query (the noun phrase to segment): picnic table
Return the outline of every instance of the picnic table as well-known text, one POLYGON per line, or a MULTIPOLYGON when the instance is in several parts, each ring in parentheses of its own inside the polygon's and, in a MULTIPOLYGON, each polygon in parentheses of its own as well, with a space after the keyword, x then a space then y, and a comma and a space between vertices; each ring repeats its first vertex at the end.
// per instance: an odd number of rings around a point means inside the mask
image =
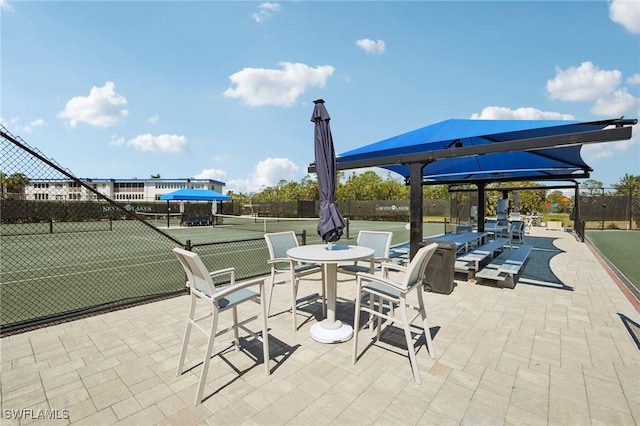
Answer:
POLYGON ((484 244, 469 252, 456 258, 455 269, 458 272, 467 273, 469 277, 480 269, 485 264, 493 260, 496 255, 502 252, 504 246, 509 240, 506 238, 498 238, 496 239, 484 244))
MULTIPOLYGON (((453 233, 431 236, 423 239, 423 243, 428 244, 432 242, 444 242, 456 244, 456 254, 459 255, 463 254, 485 243, 488 233, 484 232, 474 232, 453 233)), ((407 242, 390 248, 390 257, 393 259, 402 258, 406 258, 409 252, 410 244, 407 242)))
POLYGON ((504 251, 478 272, 474 275, 478 278, 486 279, 498 282, 502 286, 510 288, 514 288, 518 278, 524 268, 533 247, 529 245, 522 245, 517 247, 513 247, 504 251))
POLYGON ((435 242, 445 242, 454 243, 457 248, 457 254, 463 254, 485 243, 488 233, 484 232, 475 232, 452 233, 431 237, 424 240, 425 243, 435 242))

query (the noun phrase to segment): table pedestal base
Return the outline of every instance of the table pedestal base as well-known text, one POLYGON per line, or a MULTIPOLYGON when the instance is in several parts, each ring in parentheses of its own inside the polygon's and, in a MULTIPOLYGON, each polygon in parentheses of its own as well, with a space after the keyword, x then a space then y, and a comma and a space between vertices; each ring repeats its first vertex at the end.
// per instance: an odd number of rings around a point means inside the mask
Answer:
POLYGON ((351 339, 353 335, 353 328, 349 325, 337 321, 332 324, 326 324, 326 320, 312 326, 310 330, 310 334, 313 339, 321 343, 336 343, 345 342, 351 339))

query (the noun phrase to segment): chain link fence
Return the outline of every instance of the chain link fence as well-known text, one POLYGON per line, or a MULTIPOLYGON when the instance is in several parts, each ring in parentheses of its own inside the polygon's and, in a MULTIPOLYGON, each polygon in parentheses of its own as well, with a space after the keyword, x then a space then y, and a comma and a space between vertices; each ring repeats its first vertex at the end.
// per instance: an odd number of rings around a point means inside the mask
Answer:
POLYGON ((616 190, 612 188, 604 188, 602 194, 595 193, 589 195, 581 194, 579 208, 581 221, 585 222, 586 229, 640 229, 640 194, 633 195, 633 193, 616 195, 610 194, 616 190))
POLYGON ((229 241, 189 247, 189 242, 180 241, 160 229, 129 206, 119 204, 100 193, 87 182, 80 180, 0 125, 0 334, 5 335, 88 314, 182 294, 186 291, 184 272, 171 250, 178 245, 201 253, 207 267, 213 270, 232 265, 238 265, 237 279, 267 274, 267 249, 263 238, 240 241, 229 241), (47 188, 48 199, 34 199, 26 194, 27 183, 47 182, 55 188, 47 188), (92 201, 73 201, 62 195, 63 186, 67 195, 70 188, 81 188, 92 193, 92 201), (55 186, 60 184, 59 196, 55 186))

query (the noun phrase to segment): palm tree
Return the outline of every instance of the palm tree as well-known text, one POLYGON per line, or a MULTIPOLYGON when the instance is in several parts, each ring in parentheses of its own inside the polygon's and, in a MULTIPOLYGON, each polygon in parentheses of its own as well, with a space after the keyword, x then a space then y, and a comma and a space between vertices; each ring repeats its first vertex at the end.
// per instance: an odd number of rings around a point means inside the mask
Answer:
POLYGON ((635 175, 625 174, 619 181, 617 184, 613 184, 613 186, 619 194, 628 195, 637 194, 640 190, 640 175, 635 175))
POLYGON ((20 172, 11 174, 6 180, 6 191, 8 199, 12 193, 14 195, 10 198, 20 199, 24 199, 24 191, 26 187, 30 182, 30 180, 27 176, 20 172))

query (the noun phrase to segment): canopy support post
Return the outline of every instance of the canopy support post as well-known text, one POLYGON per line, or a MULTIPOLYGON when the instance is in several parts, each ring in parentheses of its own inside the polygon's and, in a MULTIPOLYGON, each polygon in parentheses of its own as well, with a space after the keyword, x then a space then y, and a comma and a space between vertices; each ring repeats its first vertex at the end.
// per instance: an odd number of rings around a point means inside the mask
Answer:
MULTIPOLYGON (((575 188, 574 191, 574 205, 573 209, 574 217, 573 229, 579 236, 582 231, 580 227, 580 210, 579 206, 580 204, 580 200, 579 183, 576 181, 574 181, 575 188)), ((582 234, 581 237, 585 237, 582 234)))
POLYGON ((485 190, 486 182, 477 182, 478 205, 477 212, 478 216, 477 221, 478 232, 484 232, 485 223, 486 205, 485 190))
POLYGON ((422 224, 423 220, 423 196, 422 173, 423 169, 426 165, 426 163, 409 163, 410 175, 410 247, 409 258, 412 259, 419 249, 423 239, 423 228, 422 224))

